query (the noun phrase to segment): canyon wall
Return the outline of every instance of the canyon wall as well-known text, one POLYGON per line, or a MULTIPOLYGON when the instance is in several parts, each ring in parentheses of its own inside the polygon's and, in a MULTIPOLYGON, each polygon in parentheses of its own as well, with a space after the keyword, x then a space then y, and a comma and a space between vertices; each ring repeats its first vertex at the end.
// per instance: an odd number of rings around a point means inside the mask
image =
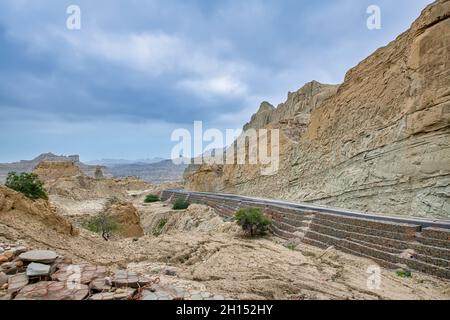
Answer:
POLYGON ((186 186, 187 190, 221 192, 306 202, 369 212, 442 218, 450 219, 450 0, 439 0, 427 7, 409 30, 385 47, 381 48, 348 72, 343 83, 338 86, 323 85, 317 82, 309 83, 295 93, 289 93, 287 101, 276 108, 265 102, 244 128, 280 128, 280 167, 276 175, 262 176, 258 165, 204 165, 185 173, 186 186))

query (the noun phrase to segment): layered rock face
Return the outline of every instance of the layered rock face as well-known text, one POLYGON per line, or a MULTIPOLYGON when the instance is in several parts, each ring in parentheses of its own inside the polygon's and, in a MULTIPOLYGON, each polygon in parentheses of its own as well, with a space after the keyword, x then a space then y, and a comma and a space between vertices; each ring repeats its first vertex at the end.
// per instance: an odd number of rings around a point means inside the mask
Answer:
POLYGON ((44 182, 52 181, 60 178, 67 177, 72 177, 82 175, 84 175, 80 168, 76 166, 74 162, 66 161, 41 161, 36 167, 33 172, 38 175, 39 179, 44 182))
POLYGON ((450 0, 440 0, 427 7, 409 30, 385 47, 381 48, 347 73, 343 84, 339 86, 327 86, 313 81, 294 93, 290 93, 287 101, 275 109, 265 102, 244 128, 280 128, 280 168, 275 176, 262 176, 257 165, 203 165, 195 171, 188 172, 185 176, 187 190, 223 192, 307 202, 362 211, 443 218, 450 218, 450 0))

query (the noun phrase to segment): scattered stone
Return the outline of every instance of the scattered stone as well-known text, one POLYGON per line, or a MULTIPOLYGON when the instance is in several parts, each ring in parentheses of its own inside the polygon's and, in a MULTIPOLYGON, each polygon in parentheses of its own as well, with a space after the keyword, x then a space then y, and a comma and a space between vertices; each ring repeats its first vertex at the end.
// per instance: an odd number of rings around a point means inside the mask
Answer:
POLYGON ((131 299, 133 296, 136 290, 135 289, 127 288, 125 289, 117 289, 115 292, 115 300, 120 300, 131 299))
POLYGON ((34 263, 29 264, 26 271, 26 275, 29 277, 34 277, 49 276, 50 274, 50 266, 48 265, 37 263, 36 263, 32 262, 34 263))
POLYGON ((101 291, 101 292, 105 291, 109 291, 112 287, 111 280, 107 277, 105 278, 98 278, 93 280, 89 285, 90 289, 94 291, 101 291))
POLYGON ((26 252, 27 250, 28 252, 28 248, 24 246, 17 246, 19 247, 15 247, 13 250, 15 254, 15 255, 19 255, 26 252))
POLYGON ((29 281, 28 277, 25 273, 21 273, 13 276, 10 276, 8 280, 8 292, 10 293, 14 293, 19 291, 27 285, 28 285, 29 281))
POLYGON ((16 297, 15 300, 82 300, 88 296, 89 290, 88 286, 81 284, 74 285, 73 288, 69 283, 69 285, 64 282, 50 281, 44 281, 34 284, 28 285, 23 288, 16 297))
POLYGON ((4 262, 1 266, 2 269, 5 270, 9 269, 16 266, 15 265, 13 262, 6 262, 5 264, 4 262))
POLYGON ((4 256, 8 258, 8 260, 13 260, 11 259, 15 256, 13 251, 9 250, 11 251, 7 251, 3 253, 3 257, 4 256))
POLYGON ((2 264, 9 261, 8 257, 2 254, 1 256, 0 254, 0 264, 2 264))
POLYGON ((162 272, 164 275, 171 276, 176 276, 177 274, 177 269, 174 267, 166 267, 164 268, 163 268, 162 272))
POLYGON ((416 254, 415 250, 411 249, 407 249, 400 253, 400 258, 407 259, 413 259, 415 258, 417 254, 416 254))
POLYGON ((6 269, 3 269, 2 267, 3 272, 7 274, 8 275, 12 275, 16 274, 18 270, 16 266, 14 265, 13 264, 10 268, 6 269))
POLYGON ((8 283, 8 277, 4 272, 0 272, 0 287, 1 287, 6 284, 8 283))
POLYGON ((125 290, 116 290, 116 292, 110 292, 100 293, 92 295, 89 299, 92 300, 128 300, 132 298, 135 292, 135 290, 129 288, 125 290))
POLYGON ((93 295, 88 299, 91 300, 102 300, 107 301, 114 300, 115 294, 114 292, 107 292, 103 293, 98 293, 93 295))
POLYGON ((182 288, 169 284, 159 284, 152 286, 151 290, 144 290, 148 292, 143 294, 143 300, 172 300, 176 299, 177 300, 184 299, 186 295, 186 290, 182 288))
POLYGON ((62 266, 59 270, 52 275, 52 279, 63 282, 67 281, 70 276, 70 280, 78 282, 84 284, 88 284, 93 280, 97 278, 102 278, 106 277, 107 273, 107 268, 103 266, 97 266, 85 264, 79 265, 66 265, 62 266))
POLYGON ((63 268, 64 266, 73 264, 73 263, 72 259, 67 257, 59 256, 55 261, 56 268, 59 269, 63 268))
POLYGON ((150 279, 138 276, 138 274, 134 272, 123 270, 121 270, 117 272, 116 273, 113 279, 113 283, 116 287, 121 288, 126 287, 133 288, 137 288, 142 287, 151 283, 153 281, 150 279))
POLYGON ((58 256, 57 255, 54 251, 44 250, 32 250, 24 253, 20 254, 19 259, 20 259, 26 262, 31 262, 44 263, 46 264, 55 262, 58 256))

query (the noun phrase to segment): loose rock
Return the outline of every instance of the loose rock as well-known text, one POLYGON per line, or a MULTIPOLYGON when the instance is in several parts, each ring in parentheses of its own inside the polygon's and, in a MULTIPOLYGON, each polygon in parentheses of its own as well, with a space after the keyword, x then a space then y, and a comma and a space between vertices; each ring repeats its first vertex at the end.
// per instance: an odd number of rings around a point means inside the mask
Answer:
POLYGON ((54 263, 58 256, 54 251, 44 250, 32 250, 27 252, 20 254, 19 258, 24 261, 26 262, 30 262, 45 263, 43 264, 50 263, 54 263))
POLYGON ((96 278, 98 279, 94 279, 89 285, 90 289, 94 291, 108 291, 112 288, 111 281, 109 278, 96 278))
POLYGON ((33 277, 48 276, 50 273, 50 266, 48 265, 37 263, 32 263, 30 264, 29 264, 26 271, 26 275, 29 277, 33 277))
POLYGON ((151 279, 140 277, 137 273, 124 270, 121 270, 116 273, 114 278, 113 279, 113 283, 116 287, 121 288, 126 287, 133 288, 137 288, 142 287, 151 283, 151 279))
POLYGON ((0 287, 4 286, 3 285, 8 283, 8 277, 4 272, 0 272, 0 287))
POLYGON ((28 285, 29 281, 29 280, 26 274, 23 273, 12 276, 10 276, 8 282, 8 292, 10 293, 14 293, 19 291, 27 285, 28 285))

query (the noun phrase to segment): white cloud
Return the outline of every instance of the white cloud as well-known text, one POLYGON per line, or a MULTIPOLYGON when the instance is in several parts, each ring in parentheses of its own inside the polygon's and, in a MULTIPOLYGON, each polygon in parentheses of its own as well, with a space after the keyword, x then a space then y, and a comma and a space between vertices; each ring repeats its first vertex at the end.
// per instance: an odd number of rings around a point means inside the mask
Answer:
POLYGON ((202 79, 189 79, 178 82, 179 87, 183 88, 187 90, 192 91, 198 95, 206 98, 212 95, 224 96, 233 97, 239 97, 247 95, 247 86, 238 79, 231 76, 219 76, 217 77, 208 78, 202 79))

